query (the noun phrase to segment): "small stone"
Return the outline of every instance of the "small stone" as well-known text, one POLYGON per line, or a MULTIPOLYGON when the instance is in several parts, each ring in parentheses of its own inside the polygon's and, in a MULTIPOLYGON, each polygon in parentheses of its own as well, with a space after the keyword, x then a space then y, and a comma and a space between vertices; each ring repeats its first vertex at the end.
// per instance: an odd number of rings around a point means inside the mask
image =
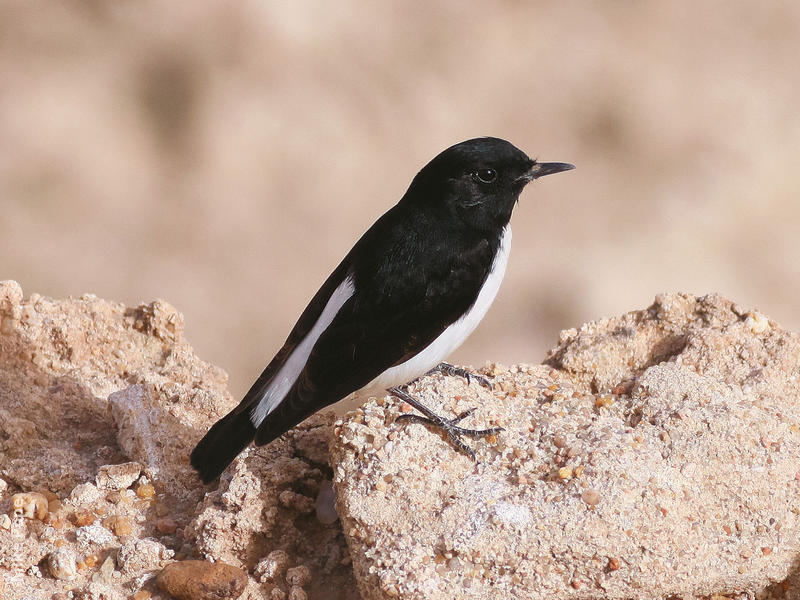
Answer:
POLYGON ((274 582, 281 577, 286 571, 289 562, 289 558, 286 552, 282 550, 275 550, 271 552, 257 564, 254 570, 254 575, 257 581, 261 583, 270 582, 274 582))
POLYGON ((278 499, 281 505, 292 510, 294 510, 302 514, 311 513, 315 508, 315 504, 314 500, 308 497, 290 490, 285 490, 279 493, 278 499))
POLYGON ((177 526, 176 522, 170 518, 161 518, 156 521, 156 529, 161 533, 166 535, 170 535, 176 532, 177 526))
POLYGON ((316 499, 315 506, 317 520, 321 523, 328 525, 335 522, 339 519, 335 506, 335 496, 331 480, 323 480, 320 484, 319 491, 316 499))
POLYGON ((309 568, 303 564, 296 567, 288 569, 285 577, 286 581, 289 585, 302 587, 308 584, 311 580, 311 573, 309 568))
POLYGON ((70 493, 69 498, 73 505, 91 505, 97 502, 101 496, 101 491, 93 484, 87 483, 77 485, 70 493))
POLYGON ((101 525, 97 523, 85 526, 76 529, 76 539, 79 549, 83 551, 100 548, 106 548, 115 542, 114 535, 101 525))
POLYGON ((114 533, 117 537, 132 535, 133 527, 129 519, 125 517, 115 515, 108 518, 104 521, 104 525, 114 533))
POLYGON ((108 556, 101 565, 99 573, 102 580, 108 583, 110 583, 112 580, 115 567, 114 559, 110 556, 108 556))
POLYGON ((770 329, 769 319, 761 313, 757 311, 753 311, 747 314, 745 321, 746 326, 750 329, 752 333, 759 334, 766 332, 770 329))
POLYGON ((595 406, 598 408, 608 408, 614 405, 614 400, 613 396, 609 395, 602 395, 595 398, 595 406))
POLYGON ((10 530, 12 523, 10 518, 7 514, 4 514, 0 515, 0 527, 6 530, 10 530))
POLYGON ((137 487, 136 493, 139 498, 145 499, 149 499, 155 497, 155 489, 152 484, 146 483, 147 484, 142 484, 137 487))
POLYGON ((195 560, 188 560, 169 564, 157 575, 156 582, 160 589, 172 595, 178 600, 210 600, 233 599, 237 598, 243 593, 248 580, 247 574, 240 569, 226 563, 195 560))
POLYGON ((132 600, 149 600, 152 598, 152 594, 146 590, 139 590, 132 595, 132 600))
POLYGON ((307 600, 308 598, 307 594, 301 587, 297 586, 291 586, 288 596, 288 600, 307 600))
POLYGON ((593 489, 585 489, 581 494, 581 498, 588 506, 593 506, 599 503, 600 499, 600 493, 593 489))
POLYGON ((141 472, 141 466, 134 461, 115 465, 104 465, 100 467, 96 476, 96 484, 99 489, 110 490, 119 490, 128 488, 138 479, 141 472))
POLYGON ((43 522, 48 513, 48 499, 43 495, 36 492, 23 493, 13 494, 11 501, 11 513, 16 517, 22 516, 29 519, 37 519, 43 522))
POLYGON ((95 514, 88 510, 84 509, 78 509, 70 515, 70 521, 78 527, 82 527, 93 524, 97 518, 95 514))
POLYGON ((84 562, 85 566, 89 568, 93 568, 99 564, 100 560, 100 556, 94 553, 86 556, 83 562, 84 562))
POLYGON ((76 577, 77 573, 77 562, 75 554, 73 550, 67 546, 63 546, 50 553, 47 558, 47 563, 51 574, 57 579, 66 581, 70 581, 76 577))
POLYGON ((155 569, 160 566, 162 561, 170 558, 174 555, 174 551, 166 548, 163 544, 156 540, 148 538, 143 539, 131 538, 123 544, 117 555, 117 562, 122 573, 139 573, 143 571, 155 569))

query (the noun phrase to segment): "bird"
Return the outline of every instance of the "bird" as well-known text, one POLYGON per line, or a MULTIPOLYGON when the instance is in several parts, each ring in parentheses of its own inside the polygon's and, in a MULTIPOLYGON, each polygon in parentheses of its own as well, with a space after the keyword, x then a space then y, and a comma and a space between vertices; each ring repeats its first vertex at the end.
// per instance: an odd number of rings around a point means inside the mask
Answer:
POLYGON ((299 318, 284 343, 236 407, 211 427, 190 454, 191 463, 204 483, 213 482, 252 441, 259 446, 271 442, 315 412, 356 392, 361 395, 391 394, 409 403, 426 416, 408 415, 406 420, 435 425, 443 430, 458 449, 474 457, 472 450, 459 439, 463 435, 478 437, 498 432, 500 427, 481 430, 462 429, 458 425, 473 409, 450 419, 437 415, 400 387, 436 368, 448 375, 474 376, 466 370, 441 362, 466 339, 482 319, 495 298, 506 269, 512 237, 509 219, 524 187, 535 179, 575 168, 571 163, 535 161, 507 140, 483 136, 458 143, 442 151, 416 174, 402 198, 366 231, 321 286, 299 318))

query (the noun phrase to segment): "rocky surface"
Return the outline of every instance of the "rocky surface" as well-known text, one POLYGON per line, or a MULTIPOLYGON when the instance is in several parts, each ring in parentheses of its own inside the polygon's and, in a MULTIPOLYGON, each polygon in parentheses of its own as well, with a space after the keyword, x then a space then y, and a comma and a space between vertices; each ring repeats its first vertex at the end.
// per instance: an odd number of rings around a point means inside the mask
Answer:
POLYGON ((282 592, 298 600, 305 594, 309 597, 330 600, 358 600, 349 553, 339 522, 318 518, 316 499, 329 483, 332 473, 328 465, 328 447, 332 434, 333 413, 316 414, 275 442, 259 450, 249 449, 222 476, 218 488, 209 492, 198 509, 196 518, 185 531, 201 556, 221 560, 254 572, 265 593, 277 599, 282 592))
POLYGON ((224 559, 250 571, 240 599, 330 598, 314 593, 333 581, 349 592, 341 598, 357 598, 349 557, 338 523, 316 527, 315 492, 330 475, 326 454, 332 416, 319 416, 265 451, 250 451, 223 480, 219 488, 202 486, 187 462, 190 450, 210 425, 236 403, 227 392, 225 372, 199 359, 184 339, 182 315, 161 300, 131 308, 86 294, 76 299, 54 300, 34 295, 26 300, 18 283, 0 281, 0 598, 101 600, 166 598, 153 579, 166 564, 192 558, 224 559), (260 502, 261 516, 241 510, 244 499, 260 502))
POLYGON ((227 392, 225 373, 197 358, 183 336, 181 314, 161 300, 132 308, 89 296, 58 301, 34 295, 25 300, 18 284, 0 281, 0 597, 57 600, 166 600, 168 593, 196 597, 202 593, 245 600, 356 600, 362 598, 690 598, 725 593, 727 597, 800 598, 800 569, 795 565, 800 531, 800 410, 797 405, 800 370, 800 340, 757 312, 745 311, 720 297, 661 296, 651 308, 566 331, 544 366, 486 367, 494 392, 454 377, 427 377, 411 387, 421 399, 444 414, 479 407, 465 422, 469 426, 504 425, 505 432, 475 442, 479 463, 457 454, 444 439, 420 425, 393 423, 412 409, 391 399, 373 399, 335 426, 332 413, 317 414, 266 448, 246 450, 213 486, 202 486, 188 464, 188 452, 211 423, 236 403, 227 392))
POLYGON ((800 597, 798 561, 800 522, 800 335, 784 331, 759 312, 744 310, 717 296, 663 295, 650 308, 565 331, 544 366, 489 367, 485 372, 495 383, 494 393, 454 378, 431 377, 414 386, 413 393, 438 412, 453 415, 477 405, 465 426, 503 425, 505 431, 492 438, 472 442, 479 462, 456 453, 450 444, 421 425, 394 423, 410 407, 375 398, 337 424, 332 456, 338 504, 363 598, 609 598, 800 597))

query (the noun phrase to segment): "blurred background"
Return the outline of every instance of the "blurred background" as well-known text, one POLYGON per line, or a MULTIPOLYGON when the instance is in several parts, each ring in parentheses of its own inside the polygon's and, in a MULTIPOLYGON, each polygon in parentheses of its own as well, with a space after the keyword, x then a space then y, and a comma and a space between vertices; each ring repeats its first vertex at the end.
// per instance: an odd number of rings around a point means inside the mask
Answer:
POLYGON ((526 190, 514 216, 514 246, 504 286, 484 323, 452 359, 464 363, 540 361, 562 328, 648 306, 659 291, 719 292, 748 308, 757 307, 787 328, 800 329, 797 294, 800 287, 800 116, 800 2, 570 2, 330 2, 150 2, 1 0, 0 5, 0 279, 17 279, 25 290, 59 298, 88 292, 129 304, 163 297, 185 314, 187 336, 201 356, 227 369, 235 397, 243 393, 281 344, 305 304, 358 237, 402 195, 415 172, 444 147, 474 136, 504 137, 539 159, 575 162, 578 170, 541 180, 526 190))

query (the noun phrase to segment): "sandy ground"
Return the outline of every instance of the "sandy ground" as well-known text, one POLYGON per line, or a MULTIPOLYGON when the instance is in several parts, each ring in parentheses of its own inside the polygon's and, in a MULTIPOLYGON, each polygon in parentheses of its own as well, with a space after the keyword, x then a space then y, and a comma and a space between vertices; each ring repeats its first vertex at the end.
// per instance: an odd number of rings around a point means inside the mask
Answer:
POLYGON ((58 298, 90 292, 132 305, 161 296, 182 309, 189 324, 187 335, 200 355, 230 372, 232 394, 238 397, 266 364, 317 287, 362 232, 400 197, 414 173, 445 146, 479 134, 505 137, 539 158, 575 162, 577 171, 541 181, 525 192, 514 218, 514 245, 506 283, 485 322, 453 360, 480 365, 489 359, 506 363, 539 362, 561 328, 647 304, 661 291, 719 292, 762 310, 788 329, 800 329, 795 293, 800 285, 798 242, 800 177, 795 164, 800 148, 800 89, 795 71, 800 48, 800 4, 707 1, 632 3, 504 2, 477 9, 459 2, 317 3, 116 3, 99 0, 44 4, 6 0, 0 8, 0 277, 14 278, 27 289, 58 298))

